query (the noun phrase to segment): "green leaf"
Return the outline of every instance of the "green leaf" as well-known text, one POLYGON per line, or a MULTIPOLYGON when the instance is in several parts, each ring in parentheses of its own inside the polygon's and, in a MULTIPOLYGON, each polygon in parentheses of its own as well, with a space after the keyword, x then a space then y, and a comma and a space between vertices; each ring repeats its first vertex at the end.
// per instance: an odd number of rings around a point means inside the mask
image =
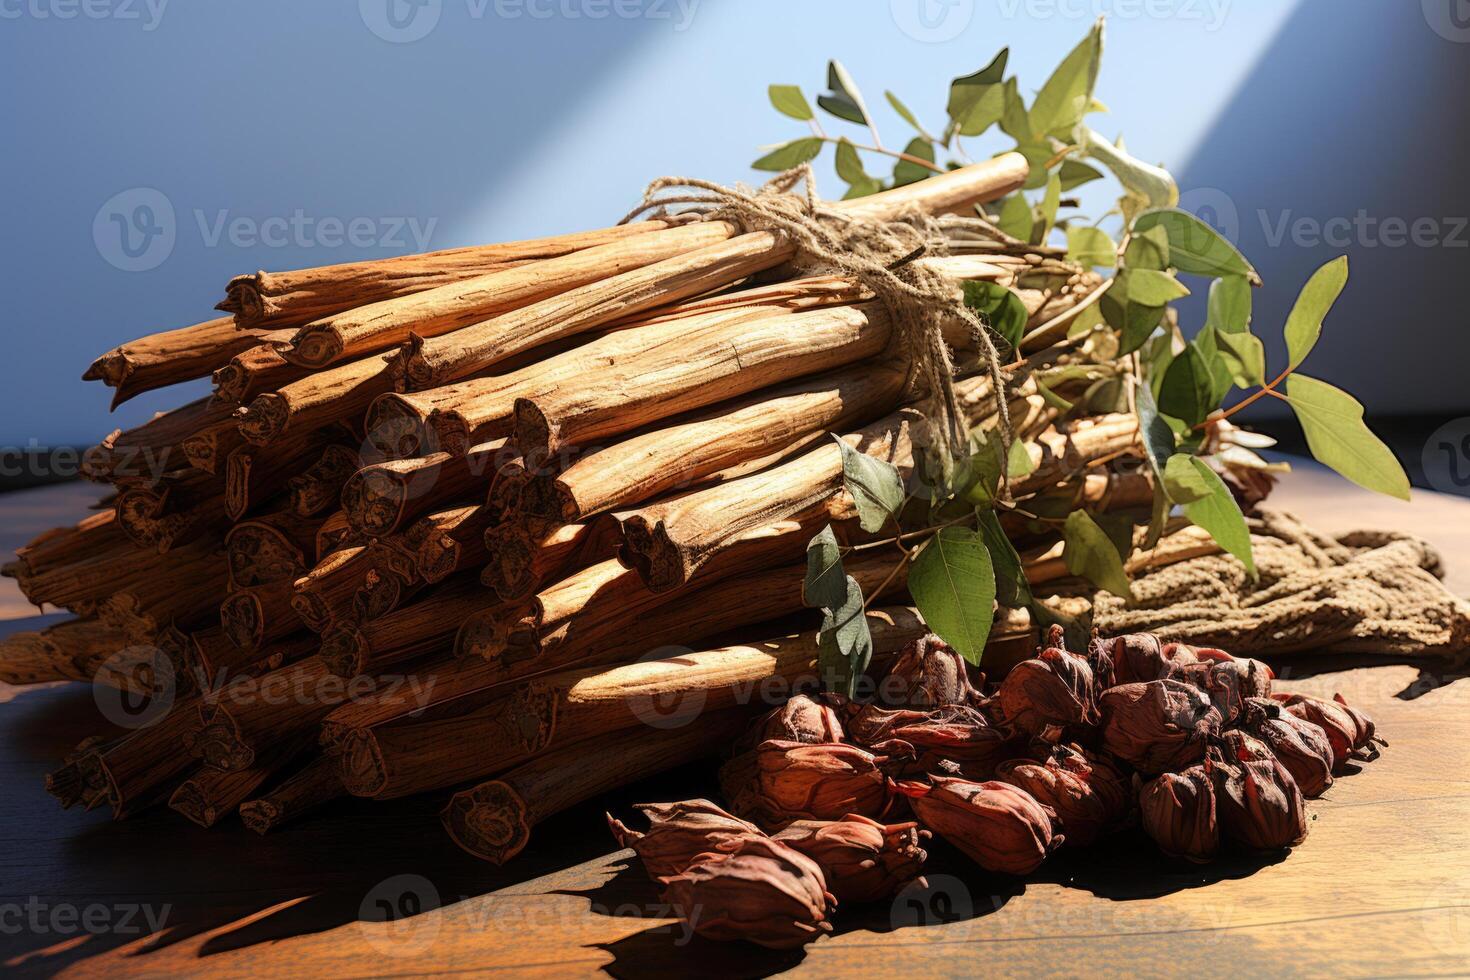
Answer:
POLYGON ((1231 365, 1221 353, 1219 335, 1213 325, 1206 324, 1195 338, 1195 345, 1205 362, 1211 376, 1211 386, 1209 400, 1212 407, 1219 407, 1232 386, 1234 375, 1231 365))
POLYGON ((1030 128, 1034 137, 1049 136, 1070 140, 1074 129, 1090 107, 1103 44, 1103 28, 1100 20, 1082 41, 1063 61, 1039 91, 1030 112, 1030 128))
POLYGON ((1215 338, 1221 357, 1236 384, 1243 388, 1265 384, 1266 356, 1264 345, 1261 340, 1248 332, 1236 333, 1221 332, 1217 328, 1215 338))
POLYGON ((807 572, 803 587, 803 601, 805 605, 815 608, 835 609, 841 606, 847 597, 846 577, 838 542, 829 524, 817 535, 812 538, 807 547, 807 572))
POLYGON ((1050 175, 1047 165, 1056 154, 1047 143, 1022 143, 1013 148, 1012 152, 1020 153, 1026 160, 1028 165, 1027 177, 1022 187, 1027 190, 1037 190, 1046 186, 1050 175))
POLYGON ((1183 504, 1185 516, 1193 523, 1207 531, 1224 550, 1241 561, 1253 579, 1257 578, 1250 534, 1243 515, 1235 499, 1223 481, 1205 462, 1194 456, 1179 454, 1169 460, 1166 470, 1166 481, 1175 500, 1183 504))
POLYGON ((1125 267, 1132 269, 1145 269, 1162 271, 1169 269, 1169 243, 1167 235, 1162 229, 1153 229, 1130 235, 1124 258, 1125 267))
POLYGON ((1137 389, 1135 399, 1140 431, 1146 456, 1158 483, 1162 484, 1166 462, 1175 454, 1176 440, 1173 431, 1160 415, 1153 393, 1148 385, 1140 385, 1137 389))
POLYGON ((1116 263, 1116 245, 1108 235, 1099 228, 1088 226, 1072 226, 1067 229, 1067 250, 1069 259, 1085 267, 1114 267, 1116 263))
POLYGON ((919 122, 913 112, 891 91, 885 91, 885 96, 890 105, 900 117, 916 130, 919 134, 927 139, 929 134, 919 122))
POLYGON ((993 619, 996 584, 991 557, 979 532, 960 527, 948 527, 940 530, 925 546, 913 563, 908 575, 908 587, 918 609, 928 626, 971 664, 980 664, 993 619))
POLYGON ((1103 296, 1099 304, 1106 321, 1120 332, 1119 357, 1131 353, 1147 342, 1164 317, 1165 307, 1144 305, 1130 300, 1128 290, 1130 277, 1125 270, 1115 278, 1113 286, 1103 296))
POLYGON ((853 577, 845 576, 845 598, 839 606, 825 610, 819 637, 818 665, 821 673, 831 690, 850 697, 854 692, 857 680, 866 669, 871 659, 873 644, 865 613, 863 596, 859 585, 853 577))
POLYGON ((946 110, 954 130, 965 136, 979 135, 1002 118, 1005 107, 1005 93, 1002 81, 1008 57, 1008 49, 1002 49, 987 66, 972 74, 954 79, 951 84, 946 110))
MULTIPOLYGON (((907 160, 899 159, 895 165, 893 173, 894 186, 902 186, 922 180, 934 174, 933 170, 907 160)), ((931 141, 922 137, 915 137, 906 146, 905 151, 908 155, 927 160, 931 164, 935 162, 934 148, 931 141)))
POLYGON ((859 90, 844 67, 837 60, 831 60, 828 69, 828 80, 829 92, 818 96, 818 105, 831 114, 847 121, 863 125, 868 123, 868 113, 859 90))
POLYGON ((1000 484, 1003 458, 1007 477, 1012 480, 1023 478, 1034 470, 1034 463, 1023 441, 1018 439, 1011 441, 1008 457, 999 433, 992 429, 971 436, 972 452, 963 462, 962 472, 958 473, 956 485, 962 488, 961 496, 972 504, 989 505, 995 498, 1000 484))
POLYGON ((977 510, 977 526, 992 561, 996 591, 996 599, 999 604, 1008 608, 1027 608, 1033 601, 1033 596, 1018 553, 1002 528, 998 516, 993 509, 983 508, 977 510))
POLYGON ((1005 81, 1003 88, 1004 96, 1004 106, 1001 121, 1001 130, 1021 144, 1032 140, 1029 116, 1019 89, 1017 80, 1014 76, 1005 81))
POLYGON ((1129 300, 1148 307, 1163 307, 1169 303, 1189 295, 1189 290, 1169 273, 1156 270, 1130 268, 1124 273, 1128 279, 1127 292, 1129 300))
POLYGON ((1024 303, 1016 293, 993 282, 965 280, 962 285, 965 304, 979 315, 991 329, 1013 348, 1018 347, 1027 325, 1028 316, 1024 303))
POLYGON ((842 180, 851 185, 865 182, 871 179, 865 172, 862 162, 854 145, 844 137, 837 144, 835 155, 835 168, 838 175, 842 180))
POLYGON ((1161 480, 1157 480, 1155 485, 1152 511, 1142 550, 1149 551, 1156 547, 1166 529, 1172 506, 1171 502, 1161 480))
POLYGON ((1060 204, 1061 193, 1059 176, 1053 172, 1047 180, 1046 189, 1039 207, 1039 213, 1041 221, 1040 241, 1044 243, 1055 223, 1057 214, 1060 204))
POLYGON ((1071 574, 1081 576, 1100 588, 1124 598, 1131 598, 1131 588, 1120 553, 1103 529, 1084 511, 1074 511, 1067 517, 1064 528, 1064 563, 1071 574))
POLYGON ((1026 243, 1030 239, 1034 222, 1032 208, 1021 193, 1017 192, 1007 198, 1002 205, 997 221, 997 225, 1001 231, 1026 243))
POLYGON ((860 452, 835 435, 834 439, 840 447, 843 464, 845 487, 854 500, 858 513, 860 528, 871 533, 880 530, 889 519, 897 516, 906 497, 900 472, 891 464, 860 452))
POLYGON ((755 169, 769 171, 784 171, 808 162, 817 156, 821 150, 823 141, 815 137, 804 137, 782 144, 757 160, 751 166, 755 169))
POLYGON ((849 200, 866 196, 884 190, 883 182, 875 178, 869 177, 851 185, 843 196, 842 200, 849 200))
POLYGON ((1192 427, 1203 421, 1218 404, 1212 400, 1213 378, 1209 366, 1195 343, 1188 343, 1183 354, 1177 355, 1169 366, 1160 390, 1158 402, 1160 411, 1179 420, 1192 427))
POLYGON ((1068 413, 1075 407, 1073 403, 1058 394, 1038 378, 1033 375, 1038 392, 1046 403, 1063 413, 1068 413))
POLYGON ((1299 374, 1294 374, 1287 380, 1287 396, 1303 428, 1310 450, 1315 458, 1359 486, 1404 500, 1409 499, 1409 481, 1400 463, 1389 448, 1372 433, 1363 421, 1364 407, 1349 394, 1327 383, 1299 374))
POLYGON ((773 85, 769 85, 768 92, 771 103, 777 110, 794 119, 808 121, 814 119, 814 114, 799 86, 791 85, 773 85))
POLYGON ((1088 183, 1102 178, 1102 173, 1090 165, 1069 157, 1063 161, 1059 169, 1062 190, 1066 192, 1088 183))
POLYGON ((1250 284, 1244 276, 1222 276, 1210 285, 1207 321, 1223 334, 1237 334, 1249 332, 1252 313, 1252 297, 1250 284))
POLYGON ((1289 369, 1294 369, 1302 363, 1319 339, 1323 321, 1345 286, 1348 276, 1348 261, 1346 256, 1341 256, 1318 269, 1302 289, 1287 319, 1284 332, 1289 358, 1289 369))
POLYGON ((1171 175, 1161 167, 1146 164, 1130 155, 1119 145, 1115 145, 1090 128, 1081 127, 1078 134, 1084 154, 1108 168, 1133 197, 1148 207, 1175 207, 1179 200, 1178 187, 1171 175))
POLYGON ((1133 225, 1135 232, 1161 228, 1167 233, 1173 266, 1183 272, 1205 276, 1242 276, 1254 283, 1261 281, 1256 271, 1235 246, 1218 233, 1214 228, 1191 213, 1175 208, 1149 210, 1138 216, 1133 225))

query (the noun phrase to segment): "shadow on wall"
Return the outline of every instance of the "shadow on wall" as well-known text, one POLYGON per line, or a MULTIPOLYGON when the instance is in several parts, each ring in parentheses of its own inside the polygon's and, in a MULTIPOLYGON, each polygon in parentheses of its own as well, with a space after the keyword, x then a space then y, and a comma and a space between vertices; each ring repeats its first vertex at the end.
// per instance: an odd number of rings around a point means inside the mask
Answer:
MULTIPOLYGON (((1470 101, 1470 5, 1460 0, 1429 0, 1384 4, 1305 0, 1292 15, 1180 174, 1183 207, 1208 217, 1240 245, 1262 274, 1266 287, 1256 291, 1255 323, 1276 369, 1285 364, 1280 328, 1300 287, 1316 268, 1338 254, 1350 255, 1351 280, 1305 370, 1354 393, 1373 417, 1420 415, 1427 429, 1470 412, 1470 392, 1462 382, 1470 348, 1463 290, 1470 253, 1470 132, 1462 123, 1470 101)), ((1286 406, 1264 399, 1260 415, 1280 414, 1286 406)))

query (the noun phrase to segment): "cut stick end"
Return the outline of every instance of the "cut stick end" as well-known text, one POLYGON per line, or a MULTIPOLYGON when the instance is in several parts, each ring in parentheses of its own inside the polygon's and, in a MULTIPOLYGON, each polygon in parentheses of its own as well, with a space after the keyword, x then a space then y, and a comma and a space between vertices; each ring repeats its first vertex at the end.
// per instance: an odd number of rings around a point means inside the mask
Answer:
POLYGON ((232 416, 237 420, 241 434, 251 443, 262 445, 284 434, 289 422, 289 406, 281 395, 273 393, 259 395, 249 406, 237 410, 232 416))
POLYGON ((501 864, 517 855, 529 843, 530 831, 527 805, 509 785, 500 781, 491 781, 454 795, 441 815, 441 821, 454 842, 470 854, 497 865, 501 864))
POLYGON ((337 757, 337 772, 344 788, 352 795, 360 797, 373 797, 387 788, 387 773, 375 738, 367 731, 352 729, 339 741, 340 753, 337 757))
POLYGON ((541 459, 549 459, 563 447, 559 425, 530 399, 517 398, 514 403, 514 441, 524 455, 541 459))

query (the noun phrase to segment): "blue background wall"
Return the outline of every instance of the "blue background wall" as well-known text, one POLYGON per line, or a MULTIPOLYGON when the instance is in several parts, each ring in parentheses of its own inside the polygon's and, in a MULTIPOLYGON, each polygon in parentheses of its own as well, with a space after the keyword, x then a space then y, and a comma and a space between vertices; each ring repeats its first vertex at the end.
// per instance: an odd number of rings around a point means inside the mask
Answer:
POLYGON ((1470 249, 1444 246, 1455 216, 1468 214, 1464 117, 1470 72, 1470 33, 1449 16, 1458 0, 872 0, 491 0, 392 0, 405 32, 386 20, 386 0, 171 0, 89 0, 92 18, 66 0, 0 0, 0 68, 8 95, 0 104, 3 304, 9 369, 0 392, 0 445, 84 443, 182 400, 178 391, 143 396, 108 419, 108 391, 76 380, 93 355, 136 335, 208 318, 230 275, 417 251, 412 233, 382 240, 400 219, 415 221, 429 248, 546 234, 607 223, 623 213, 649 178, 667 172, 746 180, 758 146, 802 135, 802 126, 768 107, 765 85, 784 81, 819 91, 827 57, 841 58, 867 93, 888 142, 902 145, 906 130, 881 99, 890 86, 937 128, 950 77, 975 70, 1007 43, 1022 83, 1034 89, 1101 11, 1111 13, 1099 96, 1112 110, 1098 127, 1175 170, 1191 203, 1233 225, 1268 282, 1258 301, 1258 324, 1276 325, 1309 270, 1342 250, 1354 255, 1353 282, 1313 373, 1343 382, 1379 413, 1470 414, 1461 375, 1466 357, 1462 285, 1470 249), (1272 240, 1279 222, 1355 215, 1361 207, 1376 216, 1438 221, 1434 247, 1370 247, 1360 234, 1345 248, 1272 240), (115 227, 93 225, 102 205, 121 192, 129 214, 141 188, 155 189, 174 213, 172 250, 159 238, 142 271, 126 271, 115 227), (281 245, 214 235, 222 217, 257 223, 300 214, 311 221, 365 219, 366 238, 352 245, 312 232, 281 245))

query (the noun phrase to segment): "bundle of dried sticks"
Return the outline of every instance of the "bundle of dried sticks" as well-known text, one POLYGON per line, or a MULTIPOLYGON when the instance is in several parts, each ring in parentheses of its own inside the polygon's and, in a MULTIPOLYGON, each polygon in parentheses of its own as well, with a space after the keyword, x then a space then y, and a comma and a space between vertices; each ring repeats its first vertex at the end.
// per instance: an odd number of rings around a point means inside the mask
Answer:
MULTIPOLYGON (((806 542, 829 522, 851 546, 871 541, 856 522, 833 432, 852 447, 913 472, 918 398, 899 320, 867 283, 812 265, 781 231, 745 230, 734 220, 674 215, 559 237, 233 279, 219 308, 232 316, 131 341, 100 357, 85 374, 115 388, 117 403, 149 390, 212 375, 216 393, 106 438, 88 457, 88 474, 111 488, 97 513, 37 538, 5 570, 37 605, 69 609, 77 618, 0 644, 0 678, 12 683, 86 679, 156 695, 147 723, 87 740, 47 780, 63 805, 108 803, 119 818, 161 801, 205 827, 235 811, 262 833, 344 794, 377 799, 456 789, 444 823, 471 850, 502 859, 519 851, 535 821, 600 791, 716 749, 763 700, 751 691, 812 676, 819 648, 801 600, 806 542), (671 725, 668 705, 697 705, 701 717, 671 725)), ((946 335, 961 370, 955 392, 976 433, 1005 424, 1033 458, 1013 495, 1072 493, 1100 506, 1147 506, 1153 496, 1132 414, 1063 417, 1064 387, 1038 385, 1033 373, 1068 363, 1067 322, 1097 295, 1097 276, 999 233, 917 261, 953 282, 995 282, 1020 296, 1030 320, 996 390, 965 329, 946 335)), ((1027 162, 1011 154, 831 208, 859 220, 965 213, 985 227, 983 207, 1023 185, 1027 162)), ((875 656, 890 654, 923 631, 890 552, 859 550, 846 565, 865 590, 875 656)), ((1013 534, 1035 586, 1067 579, 1055 535, 1019 520, 1013 534)), ((1000 610, 990 645, 1029 653, 1037 633, 1026 611, 1000 610)), ((1187 530, 1151 553, 1160 561, 1211 547, 1187 530)))

